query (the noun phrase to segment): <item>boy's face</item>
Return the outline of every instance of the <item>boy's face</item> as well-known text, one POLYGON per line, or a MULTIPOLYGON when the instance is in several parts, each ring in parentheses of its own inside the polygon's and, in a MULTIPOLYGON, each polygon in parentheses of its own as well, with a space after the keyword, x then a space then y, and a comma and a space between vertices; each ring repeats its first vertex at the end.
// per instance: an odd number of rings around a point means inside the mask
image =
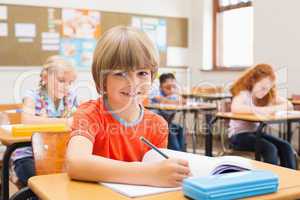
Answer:
POLYGON ((106 83, 106 90, 108 98, 110 104, 112 104, 119 109, 124 109, 128 108, 127 106, 137 105, 142 103, 143 99, 147 97, 149 93, 151 86, 151 71, 147 69, 142 69, 138 70, 130 71, 115 70, 111 71, 107 76, 106 83))
POLYGON ((177 89, 176 80, 174 79, 169 79, 171 78, 167 79, 166 78, 165 82, 160 85, 160 87, 162 91, 166 96, 170 96, 176 94, 177 89))

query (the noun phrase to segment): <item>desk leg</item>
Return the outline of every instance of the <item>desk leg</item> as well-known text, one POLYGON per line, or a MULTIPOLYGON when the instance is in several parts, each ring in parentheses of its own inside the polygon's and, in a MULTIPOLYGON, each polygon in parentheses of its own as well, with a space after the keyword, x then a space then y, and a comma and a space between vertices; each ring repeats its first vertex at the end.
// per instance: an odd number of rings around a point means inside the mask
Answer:
POLYGON ((194 129, 192 135, 192 144, 193 152, 195 155, 196 151, 196 142, 197 144, 196 139, 197 130, 198 120, 198 113, 196 110, 194 113, 194 121, 195 119, 194 124, 194 129))
POLYGON ((187 111, 183 110, 183 123, 184 137, 184 149, 186 153, 187 151, 187 135, 188 131, 186 123, 186 112, 187 111))
POLYGON ((288 120, 287 123, 287 140, 290 144, 291 143, 292 133, 292 129, 291 125, 292 127, 292 122, 288 120))
POLYGON ((259 125, 259 126, 256 131, 256 135, 255 150, 255 160, 256 160, 260 161, 261 159, 261 146, 259 141, 261 140, 262 132, 262 131, 266 124, 262 122, 259 125))
POLYGON ((207 113, 205 116, 206 120, 206 126, 205 143, 205 155, 208 156, 212 157, 212 149, 213 141, 212 134, 213 124, 216 122, 217 118, 218 117, 214 117, 212 120, 212 115, 211 113, 207 113))
POLYGON ((8 200, 9 198, 9 163, 11 156, 12 153, 18 148, 29 146, 31 146, 31 142, 22 142, 18 143, 15 143, 8 146, 4 154, 3 160, 2 175, 2 181, 1 196, 1 200, 8 200))

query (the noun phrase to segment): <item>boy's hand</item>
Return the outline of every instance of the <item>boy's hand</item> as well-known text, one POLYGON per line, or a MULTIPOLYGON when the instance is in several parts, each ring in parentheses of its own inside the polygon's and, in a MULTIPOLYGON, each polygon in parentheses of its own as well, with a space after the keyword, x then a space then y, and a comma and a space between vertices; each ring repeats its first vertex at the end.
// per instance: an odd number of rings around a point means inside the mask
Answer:
POLYGON ((184 179, 191 175, 190 169, 189 168, 188 161, 181 159, 171 158, 159 162, 151 163, 152 173, 149 173, 149 179, 151 179, 151 185, 166 187, 176 187, 181 186, 183 179, 184 179))

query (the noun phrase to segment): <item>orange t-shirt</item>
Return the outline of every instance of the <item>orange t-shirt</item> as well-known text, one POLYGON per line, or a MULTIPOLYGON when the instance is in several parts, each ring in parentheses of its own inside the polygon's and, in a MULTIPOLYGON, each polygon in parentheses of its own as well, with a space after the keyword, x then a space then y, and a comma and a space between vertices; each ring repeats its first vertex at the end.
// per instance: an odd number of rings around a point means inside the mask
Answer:
POLYGON ((168 137, 168 129, 166 121, 158 115, 146 109, 142 108, 142 113, 139 121, 134 124, 128 125, 121 123, 104 104, 103 98, 99 98, 98 100, 92 100, 80 105, 73 117, 72 131, 71 136, 81 135, 89 139, 93 144, 93 154, 116 160, 127 161, 141 161, 143 156, 150 148, 140 141, 139 137, 143 136, 156 146, 160 148, 166 148, 168 137))

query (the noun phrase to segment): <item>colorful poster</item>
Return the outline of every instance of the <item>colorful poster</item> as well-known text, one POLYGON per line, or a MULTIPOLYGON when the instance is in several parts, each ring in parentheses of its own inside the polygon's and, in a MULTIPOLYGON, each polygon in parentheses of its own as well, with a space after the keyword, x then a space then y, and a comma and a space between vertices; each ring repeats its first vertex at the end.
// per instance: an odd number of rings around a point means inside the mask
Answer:
POLYGON ((79 68, 82 68, 91 67, 93 55, 93 52, 95 48, 96 44, 96 40, 94 39, 74 39, 64 38, 61 40, 60 55, 61 55, 72 62, 73 64, 79 68))
POLYGON ((132 17, 132 21, 131 24, 132 26, 144 31, 156 45, 159 51, 165 52, 167 47, 167 41, 166 39, 167 35, 166 20, 164 19, 153 18, 147 17, 132 17))
POLYGON ((60 50, 60 54, 72 62, 79 68, 87 68, 91 67, 93 55, 97 40, 101 36, 100 21, 101 15, 99 11, 94 11, 71 9, 62 9, 62 34, 60 50))
POLYGON ((95 39, 99 38, 100 34, 101 34, 100 27, 100 12, 98 11, 78 10, 76 9, 63 9, 62 12, 62 22, 63 26, 62 29, 63 37, 74 38, 85 38, 89 39, 93 38, 95 39))

